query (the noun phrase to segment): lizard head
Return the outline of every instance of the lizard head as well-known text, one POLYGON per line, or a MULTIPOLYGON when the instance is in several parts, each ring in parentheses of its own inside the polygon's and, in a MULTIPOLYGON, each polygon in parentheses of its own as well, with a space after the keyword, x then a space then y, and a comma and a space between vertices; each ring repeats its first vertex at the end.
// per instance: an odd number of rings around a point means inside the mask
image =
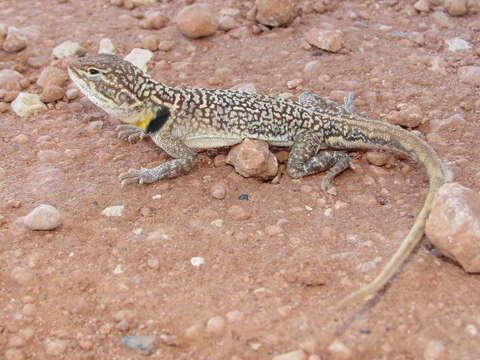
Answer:
POLYGON ((153 85, 151 78, 141 70, 129 62, 112 55, 100 54, 80 57, 70 62, 68 66, 68 72, 71 79, 88 99, 111 115, 125 122, 134 122, 138 119, 138 114, 142 111, 144 92, 150 90, 153 85))

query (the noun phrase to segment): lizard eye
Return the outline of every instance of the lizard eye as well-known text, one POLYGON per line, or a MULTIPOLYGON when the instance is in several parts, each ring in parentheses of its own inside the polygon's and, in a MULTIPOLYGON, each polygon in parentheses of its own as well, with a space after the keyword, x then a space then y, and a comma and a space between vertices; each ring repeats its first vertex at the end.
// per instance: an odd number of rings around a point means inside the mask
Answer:
POLYGON ((92 75, 100 74, 99 73, 99 71, 93 68, 89 68, 91 69, 88 69, 88 73, 92 75))

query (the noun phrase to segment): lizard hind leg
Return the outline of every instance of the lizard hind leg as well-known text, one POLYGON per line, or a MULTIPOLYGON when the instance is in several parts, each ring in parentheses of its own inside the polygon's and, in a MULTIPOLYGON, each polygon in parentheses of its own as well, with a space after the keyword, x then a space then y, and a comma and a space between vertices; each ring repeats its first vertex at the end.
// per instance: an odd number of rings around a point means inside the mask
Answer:
POLYGON ((293 145, 289 157, 287 167, 287 173, 294 178, 298 178, 309 175, 315 174, 322 171, 328 170, 322 181, 321 186, 322 191, 326 192, 334 178, 339 174, 349 168, 353 168, 350 157, 345 153, 338 151, 323 151, 319 152, 322 148, 319 144, 319 135, 311 134, 304 136, 300 136, 293 145))

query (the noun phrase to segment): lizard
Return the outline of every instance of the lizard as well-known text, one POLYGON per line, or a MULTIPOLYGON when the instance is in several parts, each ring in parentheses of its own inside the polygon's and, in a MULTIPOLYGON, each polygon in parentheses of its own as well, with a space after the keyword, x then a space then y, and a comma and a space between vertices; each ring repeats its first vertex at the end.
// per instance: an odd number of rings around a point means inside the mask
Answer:
POLYGON ((162 179, 177 177, 188 172, 194 167, 198 150, 230 146, 240 143, 246 138, 264 140, 271 146, 290 147, 286 171, 291 178, 299 178, 327 170, 320 187, 325 191, 336 176, 353 165, 344 150, 383 150, 405 155, 421 164, 428 175, 429 189, 425 201, 408 234, 377 276, 370 282, 341 300, 340 307, 375 295, 390 280, 423 237, 425 223, 432 206, 433 199, 438 190, 450 177, 448 169, 444 166, 436 152, 424 140, 405 129, 382 121, 369 119, 356 111, 351 97, 347 97, 342 105, 309 92, 304 93, 296 101, 273 96, 234 90, 172 87, 157 81, 139 68, 117 56, 104 54, 79 57, 69 62, 68 71, 70 78, 88 99, 124 124, 118 126, 118 137, 133 142, 148 136, 172 158, 154 168, 130 169, 119 176, 122 186, 133 183, 146 184, 162 179))

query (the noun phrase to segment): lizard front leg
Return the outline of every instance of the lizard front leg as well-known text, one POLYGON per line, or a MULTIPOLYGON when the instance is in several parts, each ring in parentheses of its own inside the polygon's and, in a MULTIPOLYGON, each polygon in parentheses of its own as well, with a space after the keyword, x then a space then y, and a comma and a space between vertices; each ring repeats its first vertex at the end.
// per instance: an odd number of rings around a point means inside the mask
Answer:
POLYGON ((164 134, 156 134, 152 136, 153 141, 168 154, 175 159, 166 162, 154 168, 129 169, 127 172, 120 174, 119 178, 121 182, 122 187, 128 184, 135 183, 143 184, 152 183, 165 178, 173 178, 185 174, 191 170, 194 166, 197 154, 180 140, 164 134))
POLYGON ((117 135, 120 139, 128 141, 130 143, 134 143, 138 141, 143 139, 146 135, 145 131, 133 125, 125 124, 121 124, 116 127, 117 135))

